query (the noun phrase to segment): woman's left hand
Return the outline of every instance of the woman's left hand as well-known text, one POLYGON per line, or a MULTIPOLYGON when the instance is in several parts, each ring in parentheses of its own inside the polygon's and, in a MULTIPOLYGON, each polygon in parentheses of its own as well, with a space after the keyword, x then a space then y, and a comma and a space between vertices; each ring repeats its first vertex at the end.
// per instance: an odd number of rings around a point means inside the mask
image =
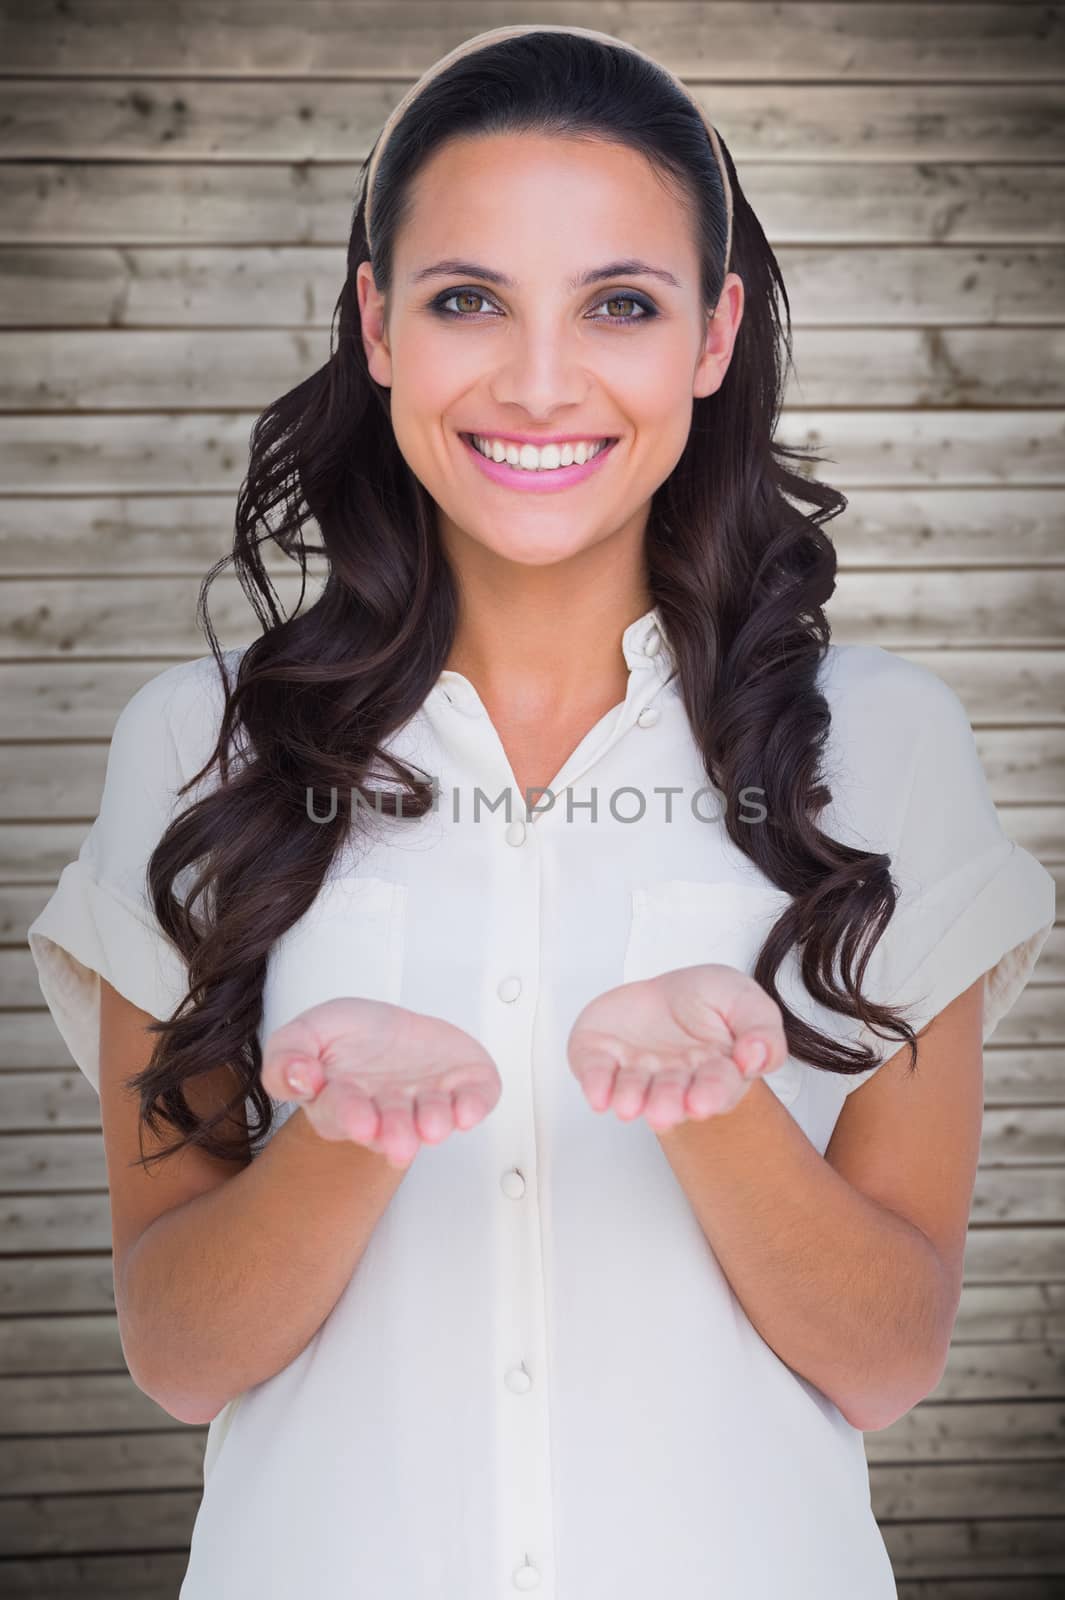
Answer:
POLYGON ((754 1079, 783 1065, 789 1054, 779 1006, 750 976, 724 964, 704 964, 672 970, 654 978, 622 984, 596 997, 582 1010, 571 1029, 567 1049, 569 1063, 594 1111, 613 1109, 624 1121, 643 1115, 655 1130, 729 1111, 744 1097, 754 1079))

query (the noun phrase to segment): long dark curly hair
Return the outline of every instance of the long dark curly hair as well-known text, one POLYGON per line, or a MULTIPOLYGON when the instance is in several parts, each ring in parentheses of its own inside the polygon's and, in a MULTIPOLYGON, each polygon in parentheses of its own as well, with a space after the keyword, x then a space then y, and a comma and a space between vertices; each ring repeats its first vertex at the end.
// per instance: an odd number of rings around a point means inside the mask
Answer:
MULTIPOLYGON (((234 1153, 218 1129, 244 1099, 252 1148, 269 1137, 274 1108, 260 1081, 262 992, 271 945, 310 908, 361 804, 325 823, 308 821, 308 793, 356 792, 385 815, 417 819, 432 807, 432 781, 389 756, 382 742, 418 711, 448 659, 457 619, 457 585, 437 537, 436 507, 397 447, 387 391, 370 377, 360 336, 355 269, 370 257, 363 221, 366 162, 354 211, 335 349, 319 369, 268 406, 253 425, 248 472, 238 494, 233 548, 204 579, 197 609, 224 685, 224 709, 213 754, 181 794, 217 766, 218 782, 173 820, 150 858, 146 882, 158 921, 188 963, 189 991, 171 1019, 157 1022, 152 1059, 129 1083, 140 1094, 142 1127, 166 1123, 182 1137, 152 1161, 195 1143, 223 1159, 234 1153), (205 602, 211 581, 232 563, 260 619, 261 634, 240 655, 231 681, 205 602), (188 1105, 183 1086, 223 1061, 235 1070, 235 1093, 226 1110, 201 1118, 188 1105), (269 541, 299 565, 303 584, 293 615, 284 616, 261 556, 269 541), (325 587, 303 611, 311 555, 325 557, 325 587), (394 775, 397 788, 374 789, 370 769, 394 775), (183 899, 174 883, 192 868, 192 887, 183 899), (304 527, 313 518, 323 542, 308 545, 304 527)), ((675 659, 682 699, 710 781, 723 798, 728 836, 792 902, 766 937, 752 976, 781 1006, 790 1052, 812 1066, 851 1075, 877 1064, 874 1052, 826 1038, 786 1008, 774 978, 791 947, 799 945, 804 986, 819 1005, 905 1040, 916 1065, 915 1034, 905 1019, 860 994, 865 967, 897 904, 888 855, 864 853, 826 836, 816 819, 832 796, 818 773, 831 715, 816 678, 831 635, 822 609, 835 588, 836 554, 823 526, 848 504, 843 494, 812 476, 813 453, 774 441, 791 352, 790 308, 780 268, 720 141, 733 193, 732 269, 744 280, 745 308, 726 378, 717 392, 694 401, 690 436, 677 465, 653 496, 645 537, 646 569, 675 659), (749 787, 763 792, 766 821, 747 822, 738 799, 749 787)), ((388 142, 375 183, 373 273, 379 291, 390 293, 395 237, 408 212, 411 181, 433 151, 453 136, 511 132, 600 137, 640 152, 691 205, 701 258, 701 295, 708 315, 722 290, 727 218, 721 178, 700 115, 663 72, 634 53, 570 34, 533 33, 498 42, 454 63, 419 93, 388 142)))

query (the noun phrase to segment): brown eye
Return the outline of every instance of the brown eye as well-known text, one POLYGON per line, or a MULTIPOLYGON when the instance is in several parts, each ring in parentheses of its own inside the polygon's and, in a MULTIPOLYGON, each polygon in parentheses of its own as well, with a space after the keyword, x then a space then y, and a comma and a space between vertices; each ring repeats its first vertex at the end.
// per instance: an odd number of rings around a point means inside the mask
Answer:
POLYGON ((634 295, 619 295, 609 297, 600 303, 609 313, 605 316, 593 316, 591 320, 599 320, 616 324, 640 322, 651 319, 658 314, 650 303, 634 295), (631 311, 618 310, 617 308, 635 308, 636 315, 631 311))
POLYGON ((445 316, 460 319, 478 314, 478 304, 489 305, 487 297, 479 291, 468 289, 463 289, 440 296, 432 303, 432 309, 445 316), (451 302, 463 302, 457 310, 451 309, 451 302))

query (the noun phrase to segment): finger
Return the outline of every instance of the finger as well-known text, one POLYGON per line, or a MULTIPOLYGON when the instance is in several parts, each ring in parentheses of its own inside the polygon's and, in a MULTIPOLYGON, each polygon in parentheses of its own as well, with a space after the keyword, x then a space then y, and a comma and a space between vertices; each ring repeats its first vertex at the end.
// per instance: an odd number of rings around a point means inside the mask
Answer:
POLYGON ((314 1097, 324 1085, 326 1075, 318 1060, 319 1046, 313 1031, 298 1017, 271 1033, 264 1049, 260 1075, 263 1087, 272 1098, 281 1101, 314 1097), (294 1069, 297 1075, 295 1082, 290 1081, 289 1072, 294 1069))
POLYGON ((668 1128, 686 1120, 688 1114, 685 1108, 685 1093, 691 1080, 689 1072, 682 1068, 663 1068, 653 1075, 644 1112, 645 1120, 654 1128, 668 1128))
POLYGON ((748 979, 733 990, 723 1013, 733 1037, 732 1055, 743 1076, 747 1078, 783 1065, 788 1055, 788 1046, 780 1008, 761 986, 748 979))
MULTIPOLYGON (((686 1103, 692 1116, 700 1118, 719 1113, 727 1108, 729 1097, 729 1088, 722 1071, 723 1062, 720 1058, 714 1062, 698 1067, 692 1077, 686 1098, 686 1103)), ((736 1069, 733 1065, 732 1070, 735 1075, 736 1069)))
POLYGON ((659 1065, 659 1058, 651 1053, 645 1052, 628 1062, 618 1065, 610 1107, 622 1120, 630 1120, 639 1116, 644 1108, 653 1073, 659 1065))
POLYGON ((383 1150, 391 1160, 406 1163, 419 1150, 420 1140, 414 1121, 412 1103, 397 1103, 390 1099, 382 1104, 378 1098, 378 1108, 380 1112, 380 1128, 378 1138, 383 1150))
POLYGON ((373 1100, 349 1083, 334 1080, 327 1083, 313 1103, 304 1108, 319 1134, 332 1141, 352 1141, 371 1146, 377 1134, 379 1117, 373 1100))
POLYGON ((466 1131, 481 1121, 491 1108, 491 1101, 484 1091, 473 1085, 469 1085, 455 1091, 453 1097, 455 1127, 462 1131, 466 1131))
POLYGON ((574 1050, 571 1059, 572 1068, 592 1109, 599 1112, 605 1111, 610 1107, 618 1064, 616 1057, 604 1050, 574 1050))
POLYGON ((743 1077, 749 1079, 773 1071, 785 1062, 788 1052, 787 1042, 782 1030, 768 1031, 763 1027, 743 1033, 737 1040, 733 1047, 732 1055, 743 1077))
POLYGON ((427 1143, 438 1144, 454 1130, 454 1108, 451 1094, 438 1090, 425 1090, 417 1094, 414 1107, 414 1118, 418 1134, 427 1143))

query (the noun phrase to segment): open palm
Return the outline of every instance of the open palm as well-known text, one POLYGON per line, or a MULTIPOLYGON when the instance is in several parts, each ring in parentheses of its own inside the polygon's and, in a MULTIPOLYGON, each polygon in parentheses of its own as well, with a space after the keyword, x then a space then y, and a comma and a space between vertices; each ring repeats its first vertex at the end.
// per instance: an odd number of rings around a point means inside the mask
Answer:
POLYGON ((321 1136, 332 1141, 349 1139, 385 1155, 392 1166, 408 1166, 422 1143, 437 1144, 457 1129, 464 1131, 479 1123, 496 1105, 503 1087, 495 1063, 477 1040, 460 1028, 440 1018, 379 1001, 344 996, 313 1006, 270 1034, 264 1048, 261 1078, 264 1088, 276 1100, 297 1100, 321 1136))
POLYGON ((731 1110, 747 1091, 753 1078, 784 1065, 788 1050, 779 1007, 750 976, 724 964, 705 964, 675 969, 654 978, 625 983, 598 996, 582 1009, 570 1032, 567 1049, 569 1063, 594 1111, 612 1110, 625 1121, 643 1114, 654 1128, 668 1128, 690 1117, 699 1119, 731 1110))

